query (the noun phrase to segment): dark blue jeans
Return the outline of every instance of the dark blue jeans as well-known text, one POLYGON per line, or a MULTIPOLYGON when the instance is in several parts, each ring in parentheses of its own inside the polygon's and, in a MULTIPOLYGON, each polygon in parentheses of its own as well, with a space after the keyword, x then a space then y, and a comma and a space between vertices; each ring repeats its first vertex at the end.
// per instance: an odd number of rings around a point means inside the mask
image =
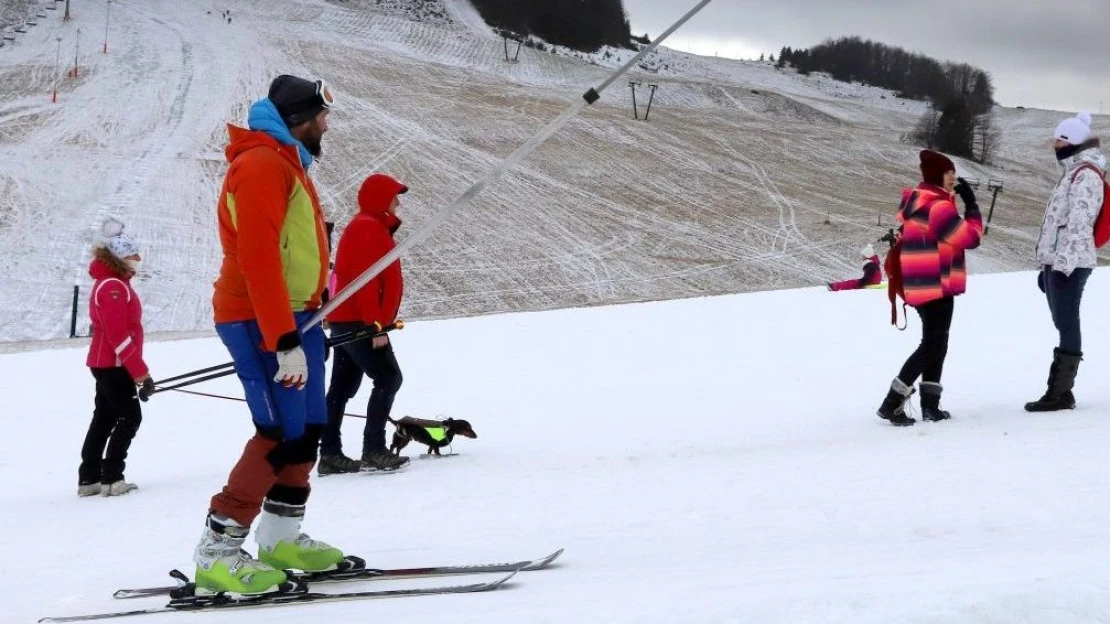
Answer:
MULTIPOLYGON (((370 377, 374 384, 367 407, 362 450, 363 454, 386 450, 386 425, 396 394, 402 384, 402 376, 391 344, 373 350, 371 338, 334 347, 332 375, 326 397, 328 420, 321 442, 321 455, 338 454, 342 451, 341 427, 347 402, 357 394, 363 374, 370 377)), ((331 323, 332 337, 361 329, 365 326, 360 323, 331 323)))
POLYGON ((1088 268, 1075 268, 1070 277, 1046 264, 1042 271, 1043 284, 1053 322, 1060 335, 1059 350, 1079 356, 1082 352, 1082 345, 1080 321, 1080 305, 1085 285, 1093 269, 1088 268))

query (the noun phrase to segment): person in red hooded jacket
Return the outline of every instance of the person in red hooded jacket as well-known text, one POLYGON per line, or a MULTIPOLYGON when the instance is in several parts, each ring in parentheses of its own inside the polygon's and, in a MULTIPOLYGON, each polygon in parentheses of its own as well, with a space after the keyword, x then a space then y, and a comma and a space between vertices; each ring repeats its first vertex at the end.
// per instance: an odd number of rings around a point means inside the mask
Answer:
MULTIPOLYGON (((395 396, 402 384, 402 376, 388 336, 384 334, 368 340, 355 341, 336 347, 343 353, 335 358, 327 396, 328 422, 322 437, 318 471, 321 475, 360 471, 395 471, 408 462, 408 458, 393 455, 387 450, 385 428, 395 396), (340 430, 347 401, 357 393, 363 373, 372 379, 374 386, 368 401, 360 462, 343 455, 340 430)), ((339 240, 334 270, 337 292, 343 289, 395 247, 393 236, 402 223, 396 212, 400 205, 399 196, 408 191, 407 187, 387 174, 373 174, 364 181, 358 193, 359 212, 347 226, 339 240)), ((383 327, 396 321, 403 294, 403 277, 401 263, 397 259, 326 317, 333 336, 359 330, 378 322, 383 327)))
POLYGON ((115 219, 110 219, 103 224, 104 242, 95 247, 89 273, 94 280, 89 303, 92 338, 86 363, 95 379, 94 411, 81 451, 82 460, 78 470, 78 495, 82 497, 97 495, 114 496, 128 493, 137 487, 124 479, 125 462, 130 445, 138 430, 142 418, 139 400, 146 401, 155 387, 143 357, 143 341, 142 312, 139 297, 131 285, 131 279, 140 268, 141 256, 135 239, 124 232, 124 224, 115 219))

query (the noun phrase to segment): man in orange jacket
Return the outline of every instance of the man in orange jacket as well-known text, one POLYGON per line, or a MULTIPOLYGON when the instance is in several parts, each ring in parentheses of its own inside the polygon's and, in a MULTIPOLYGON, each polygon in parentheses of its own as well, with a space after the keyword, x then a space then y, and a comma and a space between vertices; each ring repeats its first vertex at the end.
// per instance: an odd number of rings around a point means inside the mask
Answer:
POLYGON ((267 97, 250 106, 247 129, 229 126, 230 143, 225 151, 230 165, 221 191, 218 212, 220 240, 224 255, 213 298, 216 331, 233 358, 256 429, 222 491, 212 498, 203 534, 194 554, 197 587, 206 591, 257 594, 283 589, 287 569, 317 571, 351 566, 340 550, 309 538, 299 530, 310 491, 309 478, 326 418, 324 399, 325 336, 319 324, 300 331, 319 307, 327 276, 329 254, 324 222, 315 187, 306 172, 319 152, 332 99, 324 83, 285 75, 274 79, 267 97), (259 554, 257 560, 241 550, 252 522, 261 513, 256 536, 259 554))
MULTIPOLYGON (((383 334, 368 341, 362 340, 338 346, 347 358, 336 358, 327 395, 328 423, 322 439, 319 471, 320 475, 359 471, 394 471, 406 464, 409 458, 396 456, 387 451, 385 428, 395 396, 402 383, 402 376, 388 336, 383 334), (347 400, 357 392, 363 374, 371 378, 374 386, 368 402, 363 436, 361 462, 356 462, 342 454, 340 428, 347 400)), ((364 181, 358 194, 359 213, 344 230, 338 245, 335 267, 336 287, 342 290, 395 247, 393 236, 402 223, 396 212, 400 204, 398 197, 409 189, 389 175, 373 174, 364 181)), ((396 321, 403 293, 403 277, 400 260, 396 260, 328 315, 328 322, 333 335, 356 331, 376 323, 384 327, 396 321)))

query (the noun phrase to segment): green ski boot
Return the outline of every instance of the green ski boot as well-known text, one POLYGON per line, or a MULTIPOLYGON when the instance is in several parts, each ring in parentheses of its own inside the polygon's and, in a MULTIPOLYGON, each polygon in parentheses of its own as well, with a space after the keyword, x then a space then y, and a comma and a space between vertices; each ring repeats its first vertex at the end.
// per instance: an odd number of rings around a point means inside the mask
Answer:
POLYGON ((314 540, 299 530, 306 506, 289 504, 266 499, 256 535, 256 539, 259 545, 259 560, 277 569, 290 569, 308 572, 326 571, 341 568, 345 560, 345 555, 338 549, 322 541, 314 540))
POLYGON ((195 581, 198 593, 227 593, 245 595, 269 593, 281 590, 288 577, 283 571, 253 558, 241 548, 250 529, 228 518, 209 514, 203 535, 193 555, 196 564, 195 581))

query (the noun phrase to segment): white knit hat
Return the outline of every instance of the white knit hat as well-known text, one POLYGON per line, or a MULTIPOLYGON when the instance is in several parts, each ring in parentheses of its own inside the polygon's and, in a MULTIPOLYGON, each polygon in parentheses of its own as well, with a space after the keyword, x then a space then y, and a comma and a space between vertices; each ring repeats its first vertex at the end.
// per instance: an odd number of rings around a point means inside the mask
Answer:
POLYGON ((139 246, 135 240, 131 235, 124 233, 125 224, 113 217, 109 217, 102 226, 102 232, 104 239, 104 246, 117 258, 122 259, 140 253, 139 246))
POLYGON ((861 251, 861 255, 865 258, 869 258, 875 255, 875 253, 872 244, 867 244, 861 251))
POLYGON ((1092 117, 1090 113, 1082 112, 1075 116, 1064 120, 1057 127, 1054 134, 1055 139, 1065 141, 1072 145, 1081 145, 1089 139, 1092 133, 1091 129, 1092 117))

